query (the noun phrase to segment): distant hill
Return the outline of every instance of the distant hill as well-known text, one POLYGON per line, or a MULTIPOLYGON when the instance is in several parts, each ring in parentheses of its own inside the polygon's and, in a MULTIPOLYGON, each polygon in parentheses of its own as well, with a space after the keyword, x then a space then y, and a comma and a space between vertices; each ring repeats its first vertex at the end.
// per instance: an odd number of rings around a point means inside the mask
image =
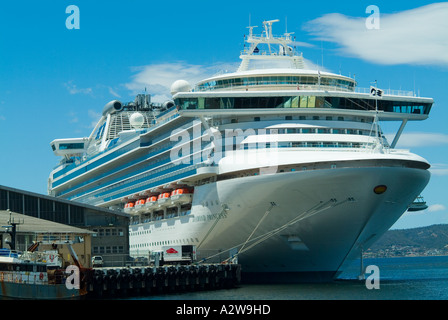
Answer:
POLYGON ((442 224, 410 229, 394 230, 390 230, 385 233, 370 249, 366 251, 366 256, 380 257, 391 256, 410 256, 443 255, 448 255, 448 224, 442 224))

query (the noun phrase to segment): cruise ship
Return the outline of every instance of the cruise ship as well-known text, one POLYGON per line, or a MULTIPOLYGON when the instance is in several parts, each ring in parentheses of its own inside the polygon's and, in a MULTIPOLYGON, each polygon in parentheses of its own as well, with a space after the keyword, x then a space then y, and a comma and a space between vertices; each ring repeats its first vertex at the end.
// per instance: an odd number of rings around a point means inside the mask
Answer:
POLYGON ((420 156, 395 147, 408 121, 427 120, 434 99, 416 96, 413 92, 383 90, 374 85, 367 89, 357 88, 356 79, 322 70, 311 70, 302 55, 297 52, 291 32, 276 37, 271 30, 276 20, 263 21, 261 34, 255 34, 251 25, 241 56, 241 64, 235 72, 221 73, 192 85, 181 79, 171 85, 172 99, 162 104, 152 104, 150 94, 140 94, 131 102, 125 103, 115 100, 106 104, 99 122, 89 137, 53 140, 51 144, 54 154, 61 157, 60 164, 50 173, 48 194, 70 200, 123 211, 130 214, 130 253, 132 257, 145 257, 168 246, 173 253, 182 245, 195 246, 198 260, 225 262, 237 258, 242 267, 243 279, 280 279, 288 281, 321 281, 334 278, 342 271, 346 263, 356 258, 392 226, 422 192, 430 178, 430 164, 420 156), (380 126, 381 121, 396 121, 399 128, 390 143, 385 137, 380 126))

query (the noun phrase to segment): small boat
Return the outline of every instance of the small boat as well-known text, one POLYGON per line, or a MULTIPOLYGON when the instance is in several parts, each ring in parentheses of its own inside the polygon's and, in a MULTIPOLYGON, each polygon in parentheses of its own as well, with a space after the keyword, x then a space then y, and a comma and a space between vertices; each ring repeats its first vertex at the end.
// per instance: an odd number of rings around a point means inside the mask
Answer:
POLYGON ((155 204, 157 203, 157 199, 158 197, 154 195, 155 196, 151 196, 146 199, 145 206, 147 208, 151 208, 155 204))
POLYGON ((134 204, 136 203, 132 202, 129 202, 125 204, 124 211, 126 213, 132 213, 134 210, 134 204))
POLYGON ((171 196, 171 192, 162 192, 158 197, 157 202, 160 208, 161 205, 162 206, 166 205, 171 196))
POLYGON ((143 211, 145 204, 146 199, 140 199, 135 202, 135 208, 134 206, 136 213, 139 213, 143 211))
POLYGON ((61 260, 57 252, 49 252, 45 253, 25 251, 24 253, 4 248, 0 250, 0 295, 5 298, 22 299, 43 299, 47 300, 56 299, 74 299, 79 298, 87 292, 83 289, 77 289, 72 286, 66 284, 67 275, 61 266, 61 260))
POLYGON ((408 211, 412 212, 424 210, 428 208, 428 206, 421 195, 414 200, 414 202, 409 205, 408 210, 408 211))
POLYGON ((174 190, 171 195, 171 198, 172 204, 183 204, 192 203, 193 193, 194 192, 192 188, 181 188, 174 190))

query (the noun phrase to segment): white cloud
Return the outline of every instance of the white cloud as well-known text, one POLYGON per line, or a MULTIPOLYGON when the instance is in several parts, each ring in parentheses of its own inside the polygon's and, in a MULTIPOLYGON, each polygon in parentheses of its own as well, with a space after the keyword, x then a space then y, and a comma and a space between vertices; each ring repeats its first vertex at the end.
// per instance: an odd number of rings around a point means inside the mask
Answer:
POLYGON ((66 87, 70 94, 91 94, 92 92, 92 88, 77 88, 77 87, 74 83, 73 85, 73 81, 69 81, 63 84, 66 87))
POLYGON ((303 47, 312 48, 316 46, 314 45, 309 43, 296 41, 293 41, 288 45, 291 46, 303 47))
MULTIPOLYGON (((408 133, 403 133, 400 138, 397 144, 397 148, 405 148, 426 147, 431 147, 444 145, 448 145, 448 135, 440 133, 416 132, 410 132, 408 133)), ((393 139, 395 134, 387 134, 386 137, 390 143, 393 139)))
POLYGON ((391 14, 382 14, 380 6, 380 29, 367 29, 366 20, 370 14, 360 17, 348 17, 344 15, 335 13, 325 15, 307 23, 305 29, 322 40, 340 44, 342 53, 351 55, 369 61, 380 64, 414 64, 448 66, 448 2, 431 4, 418 8, 391 14))
POLYGON ((427 212, 433 212, 442 211, 446 210, 446 207, 444 205, 440 204, 432 204, 434 205, 430 205, 427 210, 429 211, 427 212))
POLYGON ((422 210, 418 211, 406 211, 403 216, 408 217, 415 216, 426 215, 429 213, 445 211, 447 208, 442 204, 431 204, 433 205, 429 205, 427 209, 422 210))
POLYGON ((108 90, 111 95, 117 98, 121 98, 121 97, 112 87, 108 87, 108 90))
POLYGON ((435 164, 431 164, 431 168, 429 169, 431 173, 432 174, 438 176, 444 176, 448 175, 448 164, 433 163, 435 164))

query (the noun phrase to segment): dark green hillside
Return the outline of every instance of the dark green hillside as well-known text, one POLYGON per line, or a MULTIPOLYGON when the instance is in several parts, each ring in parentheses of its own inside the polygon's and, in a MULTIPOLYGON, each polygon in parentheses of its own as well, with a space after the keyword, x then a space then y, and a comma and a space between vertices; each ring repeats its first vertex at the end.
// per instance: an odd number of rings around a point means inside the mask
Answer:
POLYGON ((427 227, 423 227, 410 229, 396 230, 389 230, 366 252, 366 256, 405 256, 428 255, 448 255, 448 224, 442 224, 440 225, 434 225, 427 227))

